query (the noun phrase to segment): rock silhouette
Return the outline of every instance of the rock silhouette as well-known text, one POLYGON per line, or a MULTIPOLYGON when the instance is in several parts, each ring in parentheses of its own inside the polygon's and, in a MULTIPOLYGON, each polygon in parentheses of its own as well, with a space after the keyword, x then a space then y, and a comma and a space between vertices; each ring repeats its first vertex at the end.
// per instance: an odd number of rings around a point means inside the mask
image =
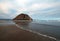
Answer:
POLYGON ((20 15, 19 15, 15 18, 12 20, 32 20, 32 19, 29 15, 21 13, 20 15))

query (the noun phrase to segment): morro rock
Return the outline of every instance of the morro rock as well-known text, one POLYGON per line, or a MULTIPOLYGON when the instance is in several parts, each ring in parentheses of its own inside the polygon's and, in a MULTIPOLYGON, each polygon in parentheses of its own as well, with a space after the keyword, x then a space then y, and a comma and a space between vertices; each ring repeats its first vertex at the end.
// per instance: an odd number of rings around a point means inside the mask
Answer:
POLYGON ((21 13, 20 15, 19 15, 15 18, 12 20, 32 20, 32 19, 29 15, 21 13))

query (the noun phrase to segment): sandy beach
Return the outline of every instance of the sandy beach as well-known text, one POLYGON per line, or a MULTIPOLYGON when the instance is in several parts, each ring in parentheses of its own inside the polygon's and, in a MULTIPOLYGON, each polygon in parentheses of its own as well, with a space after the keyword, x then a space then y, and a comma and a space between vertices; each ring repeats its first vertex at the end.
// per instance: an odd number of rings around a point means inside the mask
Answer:
POLYGON ((34 33, 18 28, 15 24, 12 24, 11 22, 4 24, 4 22, 2 22, 0 23, 0 41, 57 41, 53 39, 51 39, 47 37, 42 36, 34 33), (10 24, 11 23, 11 24, 10 24))

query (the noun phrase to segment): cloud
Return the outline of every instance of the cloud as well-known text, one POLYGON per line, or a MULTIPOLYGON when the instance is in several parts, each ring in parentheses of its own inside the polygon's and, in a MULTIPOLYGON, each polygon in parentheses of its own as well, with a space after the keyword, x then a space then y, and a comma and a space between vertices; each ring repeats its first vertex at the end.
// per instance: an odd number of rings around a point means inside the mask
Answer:
POLYGON ((32 4, 29 9, 34 11, 39 9, 43 9, 51 7, 51 5, 50 4, 42 3, 34 3, 36 4, 32 4))
POLYGON ((18 5, 22 5, 22 6, 27 4, 30 0, 15 0, 18 5))
MULTIPOLYGON (((60 13, 59 11, 60 11, 59 9, 60 9, 60 0, 0 0, 0 17, 7 18, 8 17, 8 18, 13 18, 19 14, 23 12, 23 13, 27 13, 28 15, 32 16, 32 15, 35 15, 36 14, 38 16, 38 15, 42 17, 43 16, 43 17, 48 17, 49 16, 49 18, 52 17, 53 15, 56 15, 54 17, 56 16, 56 17, 60 17, 58 16, 59 14, 56 13, 60 13), (9 16, 9 17, 8 16, 9 16)), ((35 18, 36 18, 36 17, 35 18)))
POLYGON ((9 13, 9 9, 13 8, 13 5, 11 3, 5 2, 4 3, 0 3, 0 8, 3 13, 8 14, 9 13))
POLYGON ((52 14, 52 13, 50 13, 50 12, 52 12, 56 10, 56 11, 59 10, 60 7, 59 6, 60 6, 59 4, 60 4, 60 3, 49 3, 49 4, 48 3, 33 3, 31 6, 29 6, 29 8, 27 8, 29 11, 31 16, 32 14, 39 14, 40 13, 40 14, 47 13, 47 14, 52 14), (36 12, 37 12, 37 13, 36 12), (49 13, 48 13, 49 12, 49 13))

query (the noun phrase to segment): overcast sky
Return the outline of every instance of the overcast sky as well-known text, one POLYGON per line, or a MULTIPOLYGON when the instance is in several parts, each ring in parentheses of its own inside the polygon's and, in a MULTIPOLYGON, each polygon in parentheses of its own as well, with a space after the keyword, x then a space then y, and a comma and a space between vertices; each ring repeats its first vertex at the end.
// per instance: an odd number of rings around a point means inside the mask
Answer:
POLYGON ((0 0, 0 19, 12 19, 21 13, 24 13, 29 15, 34 19, 40 19, 38 20, 42 19, 45 20, 43 19, 48 20, 60 20, 60 0, 0 0))

